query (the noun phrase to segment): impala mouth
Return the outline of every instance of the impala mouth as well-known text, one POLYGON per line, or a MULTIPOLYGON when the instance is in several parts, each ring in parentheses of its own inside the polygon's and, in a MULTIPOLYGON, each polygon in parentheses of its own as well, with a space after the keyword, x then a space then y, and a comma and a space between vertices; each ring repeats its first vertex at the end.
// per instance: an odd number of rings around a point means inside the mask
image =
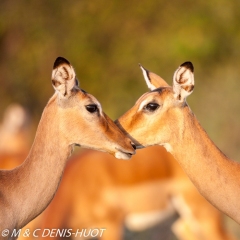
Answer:
POLYGON ((130 153, 131 152, 126 152, 117 148, 116 147, 117 153, 116 151, 115 156, 118 160, 119 159, 127 160, 131 158, 133 154, 134 156, 135 152, 136 151, 134 151, 130 153))
POLYGON ((136 149, 142 149, 146 147, 142 145, 136 145, 136 149))

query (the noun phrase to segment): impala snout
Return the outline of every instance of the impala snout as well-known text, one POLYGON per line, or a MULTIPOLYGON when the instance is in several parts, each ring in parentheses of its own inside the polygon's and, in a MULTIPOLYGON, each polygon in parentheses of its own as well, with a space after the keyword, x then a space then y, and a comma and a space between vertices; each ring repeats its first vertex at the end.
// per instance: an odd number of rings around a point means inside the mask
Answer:
POLYGON ((129 144, 131 147, 127 149, 125 149, 117 147, 115 149, 118 151, 116 152, 115 152, 114 156, 118 159, 122 159, 127 160, 131 158, 133 154, 134 156, 136 148, 136 147, 134 143, 129 139, 129 144))
POLYGON ((134 137, 130 135, 123 124, 120 119, 115 120, 114 122, 118 127, 131 141, 131 143, 133 147, 135 150, 140 149, 145 147, 139 143, 134 137))
POLYGON ((131 144, 135 151, 137 148, 136 146, 132 141, 131 144))

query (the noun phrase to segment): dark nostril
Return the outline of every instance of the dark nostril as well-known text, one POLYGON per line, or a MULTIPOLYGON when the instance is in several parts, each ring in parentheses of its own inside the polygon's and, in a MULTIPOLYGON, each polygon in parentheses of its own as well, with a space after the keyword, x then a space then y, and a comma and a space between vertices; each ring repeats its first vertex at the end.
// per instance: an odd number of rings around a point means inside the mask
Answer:
POLYGON ((136 147, 134 143, 131 143, 131 144, 134 149, 135 151, 136 149, 136 147))

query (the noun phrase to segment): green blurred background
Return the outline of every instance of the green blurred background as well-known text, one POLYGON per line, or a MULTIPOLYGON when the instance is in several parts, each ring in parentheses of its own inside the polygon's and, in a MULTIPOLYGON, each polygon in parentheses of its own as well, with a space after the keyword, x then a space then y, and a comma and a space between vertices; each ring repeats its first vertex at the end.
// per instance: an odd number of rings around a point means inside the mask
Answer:
POLYGON ((147 90, 138 63, 158 74, 171 83, 173 73, 178 66, 185 61, 192 61, 195 67, 195 91, 188 99, 189 104, 201 123, 215 143, 231 158, 240 159, 240 133, 239 129, 240 111, 239 83, 240 67, 240 0, 212 0, 208 1, 176 0, 169 1, 161 0, 122 1, 118 0, 70 0, 66 1, 32 0, 0 0, 0 118, 8 105, 13 102, 17 102, 28 108, 30 113, 37 124, 43 109, 53 92, 50 80, 53 62, 59 55, 67 58, 75 68, 81 87, 91 93, 99 99, 105 111, 114 120, 132 106, 140 95, 147 90))
POLYGON ((171 84, 173 72, 180 64, 187 60, 192 61, 195 67, 195 76, 196 84, 194 94, 187 99, 191 107, 204 127, 216 143, 226 154, 235 159, 239 159, 240 153, 240 136, 239 132, 240 104, 238 91, 240 70, 240 0, 214 0, 208 1, 174 0, 170 1, 158 0, 127 1, 87 0, 50 1, 46 0, 39 1, 17 0, 0 0, 0 96, 0 117, 7 105, 13 102, 18 102, 26 106, 37 122, 47 101, 53 93, 50 78, 53 63, 56 57, 63 56, 69 60, 75 68, 82 88, 96 96, 101 102, 105 110, 114 120, 134 104, 137 98, 147 90, 138 66, 139 62, 149 69, 157 73, 171 84))

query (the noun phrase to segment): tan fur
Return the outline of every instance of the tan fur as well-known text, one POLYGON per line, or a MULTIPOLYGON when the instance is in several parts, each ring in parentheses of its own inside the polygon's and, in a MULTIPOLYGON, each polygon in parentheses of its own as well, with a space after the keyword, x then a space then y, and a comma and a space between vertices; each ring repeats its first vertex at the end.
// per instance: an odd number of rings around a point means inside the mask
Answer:
POLYGON ((62 182, 54 199, 46 211, 35 221, 25 227, 30 228, 31 232, 35 229, 47 229, 70 228, 74 229, 91 228, 107 228, 101 239, 104 240, 118 240, 122 239, 123 224, 134 227, 134 216, 140 221, 135 224, 140 230, 152 224, 152 218, 147 221, 149 216, 154 214, 159 220, 161 216, 161 212, 167 216, 167 212, 171 213, 173 209, 179 213, 182 220, 187 227, 188 231, 186 232, 174 230, 178 238, 187 240, 190 234, 198 240, 207 239, 217 239, 227 240, 229 234, 223 223, 223 215, 217 210, 200 195, 184 173, 174 158, 161 147, 155 146, 140 150, 132 157, 131 161, 120 161, 107 154, 93 151, 85 151, 72 157, 68 163, 64 172, 62 182), (186 214, 182 206, 184 203, 190 214, 186 214), (141 214, 145 220, 140 220, 141 214), (193 220, 196 222, 193 227, 193 220), (178 201, 178 199, 183 199, 183 201, 178 201), (211 226, 209 230, 209 223, 211 226))
POLYGON ((155 86, 156 90, 145 94, 141 97, 134 106, 118 119, 118 124, 132 139, 138 146, 160 145, 168 143, 172 149, 172 153, 200 192, 207 199, 218 208, 240 224, 240 212, 236 210, 240 208, 240 182, 239 178, 240 168, 240 164, 229 159, 215 146, 199 123, 187 104, 185 99, 191 92, 185 91, 185 86, 189 86, 194 85, 193 68, 191 62, 180 66, 174 74, 174 78, 173 87, 162 88, 160 83, 155 86), (156 111, 147 114, 143 111, 138 111, 139 107, 144 100, 147 103, 152 101, 153 97, 155 102, 161 106, 156 111))
POLYGON ((57 78, 65 87, 66 92, 58 89, 48 103, 43 112, 36 134, 35 139, 29 154, 23 164, 18 167, 11 170, 0 170, 0 233, 4 229, 8 228, 11 234, 7 237, 0 236, 0 239, 14 239, 10 237, 13 229, 17 230, 21 228, 43 211, 51 201, 58 187, 66 162, 72 151, 72 147, 76 144, 114 154, 120 152, 124 155, 130 156, 134 151, 131 142, 101 110, 97 113, 91 114, 86 109, 86 104, 95 104, 100 106, 100 103, 91 95, 84 92, 76 86, 76 78, 65 79, 65 71, 69 71, 67 76, 75 76, 75 73, 68 61, 62 58, 59 58, 55 61, 53 73, 58 72, 57 78))

